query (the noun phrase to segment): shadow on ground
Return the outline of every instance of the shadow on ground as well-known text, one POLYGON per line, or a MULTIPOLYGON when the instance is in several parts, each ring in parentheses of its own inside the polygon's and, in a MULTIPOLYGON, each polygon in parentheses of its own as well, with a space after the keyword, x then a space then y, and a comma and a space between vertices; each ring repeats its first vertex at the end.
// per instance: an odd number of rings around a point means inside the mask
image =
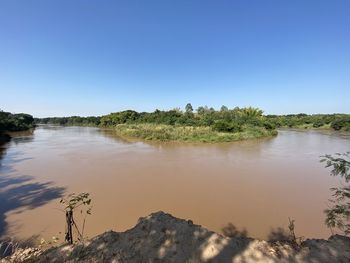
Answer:
POLYGON ((241 230, 238 229, 234 224, 230 222, 231 223, 229 223, 221 229, 223 235, 230 238, 234 238, 238 237, 242 238, 246 238, 248 237, 248 233, 246 229, 244 228, 241 230))

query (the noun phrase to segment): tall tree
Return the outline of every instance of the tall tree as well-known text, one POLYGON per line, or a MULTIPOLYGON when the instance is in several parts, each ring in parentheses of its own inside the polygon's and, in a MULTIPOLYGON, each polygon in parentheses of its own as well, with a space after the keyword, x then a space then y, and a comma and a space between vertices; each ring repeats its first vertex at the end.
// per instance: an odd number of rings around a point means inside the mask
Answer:
POLYGON ((220 111, 225 112, 223 111, 228 111, 228 107, 224 105, 222 105, 220 111))
POLYGON ((185 109, 186 113, 193 113, 193 108, 191 104, 190 103, 187 103, 186 107, 185 105, 185 109))
POLYGON ((331 167, 331 175, 335 176, 339 176, 345 180, 345 184, 341 187, 337 187, 331 188, 333 195, 334 199, 331 201, 332 205, 330 208, 325 210, 326 216, 325 222, 328 227, 332 228, 336 227, 347 235, 350 235, 350 184, 349 186, 350 178, 350 152, 342 154, 338 153, 334 156, 328 155, 322 156, 321 162, 325 162, 327 167, 331 167))

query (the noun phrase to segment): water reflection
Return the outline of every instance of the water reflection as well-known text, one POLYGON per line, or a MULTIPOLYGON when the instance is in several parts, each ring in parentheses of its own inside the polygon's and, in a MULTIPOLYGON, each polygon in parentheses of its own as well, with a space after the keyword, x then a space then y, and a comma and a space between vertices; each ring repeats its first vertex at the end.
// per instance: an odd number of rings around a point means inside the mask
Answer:
MULTIPOLYGON (((28 209, 34 209, 62 196, 64 192, 64 188, 60 187, 56 187, 52 182, 43 183, 33 182, 33 177, 29 176, 12 177, 10 176, 1 176, 0 179, 0 238, 6 233, 6 229, 8 224, 6 220, 5 214, 12 211, 16 211, 16 213, 20 213, 28 209)), ((29 224, 31 222, 26 222, 29 224)))
POLYGON ((6 144, 0 144, 0 170, 1 168, 1 161, 6 152, 6 144))
POLYGON ((102 129, 97 129, 96 132, 102 136, 116 142, 127 144, 131 144, 135 142, 135 140, 134 140, 119 136, 114 129, 100 128, 102 129))
MULTIPOLYGON (((66 188, 55 186, 53 182, 35 182, 35 178, 32 176, 18 174, 15 167, 19 164, 34 159, 31 157, 25 157, 24 154, 19 151, 10 151, 9 149, 17 145, 32 142, 34 138, 32 131, 28 132, 11 133, 12 139, 9 143, 0 146, 0 240, 6 236, 8 225, 6 214, 14 212, 19 213, 39 207, 44 205, 55 199, 62 197, 66 188), (6 157, 6 161, 4 163, 2 159, 6 157)), ((31 224, 31 222, 26 222, 26 224, 31 224)))

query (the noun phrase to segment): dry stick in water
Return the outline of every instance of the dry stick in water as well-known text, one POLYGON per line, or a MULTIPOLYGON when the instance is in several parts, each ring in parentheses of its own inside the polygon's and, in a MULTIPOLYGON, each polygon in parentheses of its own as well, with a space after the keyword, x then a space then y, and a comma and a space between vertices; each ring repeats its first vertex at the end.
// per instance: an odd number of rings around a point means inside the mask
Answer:
MULTIPOLYGON (((69 195, 67 199, 62 199, 61 198, 60 203, 65 205, 66 215, 66 228, 65 239, 68 243, 73 244, 73 226, 74 228, 78 234, 79 238, 79 240, 83 240, 83 236, 85 224, 86 216, 91 214, 91 206, 89 206, 91 202, 91 200, 89 197, 89 193, 81 193, 77 195, 73 193, 73 194, 69 195), (79 228, 74 219, 74 215, 73 214, 74 210, 81 206, 86 206, 84 205, 88 206, 86 212, 85 219, 84 217, 83 229, 81 233, 79 230, 79 228)), ((81 213, 83 213, 83 210, 81 210, 81 213)))
POLYGON ((73 212, 72 210, 68 210, 67 212, 66 210, 66 218, 67 228, 65 236, 65 241, 66 241, 71 244, 73 244, 72 226, 73 224, 73 212))

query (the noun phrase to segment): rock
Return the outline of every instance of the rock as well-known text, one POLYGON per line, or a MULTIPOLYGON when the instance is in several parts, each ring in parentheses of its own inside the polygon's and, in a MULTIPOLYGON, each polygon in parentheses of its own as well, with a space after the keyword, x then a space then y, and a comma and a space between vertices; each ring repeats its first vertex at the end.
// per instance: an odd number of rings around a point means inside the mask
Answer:
POLYGON ((37 258, 43 251, 38 248, 28 248, 22 249, 24 248, 18 248, 12 255, 0 261, 1 263, 20 262, 25 262, 33 258, 37 258))

